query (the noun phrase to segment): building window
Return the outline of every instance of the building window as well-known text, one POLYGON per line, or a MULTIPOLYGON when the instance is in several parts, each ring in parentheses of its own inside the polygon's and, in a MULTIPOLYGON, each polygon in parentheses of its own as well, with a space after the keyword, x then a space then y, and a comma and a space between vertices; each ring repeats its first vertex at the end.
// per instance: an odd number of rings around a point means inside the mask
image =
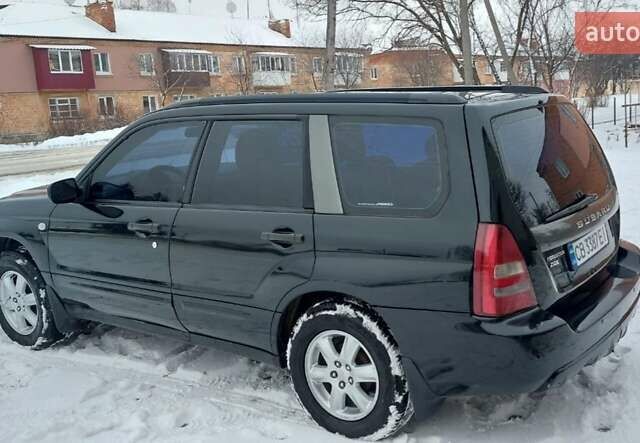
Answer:
POLYGON ((108 53, 93 53, 94 61, 94 65, 95 71, 97 75, 106 75, 111 74, 111 71, 109 55, 108 53))
POLYGON ((116 112, 115 111, 115 105, 114 98, 110 96, 103 97, 99 97, 98 114, 102 117, 114 117, 116 112))
POLYGON ((194 95, 177 95, 173 96, 173 102, 179 102, 183 101, 192 100, 196 98, 196 96, 194 95))
POLYGON ((493 73, 491 67, 492 61, 488 59, 487 60, 485 68, 485 74, 488 75, 492 75, 493 73))
POLYGON ((80 50, 69 50, 49 49, 48 53, 50 72, 53 73, 83 73, 82 55, 80 50))
POLYGON ((155 72, 155 67, 154 58, 153 54, 149 53, 139 54, 139 62, 140 74, 144 76, 152 76, 155 72))
POLYGON ((235 73, 244 73, 246 72, 246 68, 245 59, 243 56, 234 56, 233 59, 233 69, 235 73))
POLYGON ((377 67, 372 67, 370 70, 370 76, 371 80, 378 80, 378 72, 377 67))
POLYGON ((321 74, 323 71, 323 63, 321 58, 319 57, 314 57, 313 60, 313 73, 316 74, 321 74))
POLYGON ((220 64, 218 56, 202 53, 172 52, 170 55, 170 64, 172 72, 208 72, 211 74, 216 74, 220 73, 220 64))
POLYGON ((290 71, 293 75, 297 74, 297 61, 295 57, 290 57, 289 61, 290 67, 290 71))
POLYGON ((74 118, 80 118, 79 107, 79 102, 78 98, 49 98, 49 105, 50 115, 52 120, 56 120, 74 118))
POLYGON ((290 72, 290 59, 288 56, 280 55, 255 55, 252 61, 253 67, 253 72, 290 72))
POLYGON ((355 73, 362 72, 362 56, 358 55, 346 54, 338 54, 336 58, 336 71, 339 73, 348 73, 350 72, 355 73))
POLYGON ((221 70, 220 69, 220 61, 218 56, 213 55, 209 55, 208 58, 209 62, 209 66, 208 64, 210 74, 220 74, 221 70))
POLYGON ((158 109, 156 96, 143 96, 143 109, 145 114, 148 113, 156 111, 158 109))

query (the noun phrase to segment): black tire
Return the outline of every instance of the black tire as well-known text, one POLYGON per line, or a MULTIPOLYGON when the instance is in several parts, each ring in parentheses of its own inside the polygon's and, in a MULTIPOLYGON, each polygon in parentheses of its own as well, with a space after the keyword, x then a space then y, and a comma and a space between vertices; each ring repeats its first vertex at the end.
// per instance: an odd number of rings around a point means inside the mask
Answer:
POLYGON ((38 269, 28 256, 15 252, 5 252, 0 255, 0 278, 10 271, 17 273, 27 281, 36 300, 37 322, 33 331, 28 335, 19 334, 10 324, 0 308, 0 325, 9 338, 20 345, 36 350, 46 349, 64 338, 55 325, 45 283, 38 269))
POLYGON ((413 415, 413 407, 410 399, 407 380, 402 365, 397 345, 390 332, 378 315, 365 307, 353 303, 338 301, 330 301, 315 305, 298 320, 290 336, 287 351, 287 362, 295 391, 301 404, 316 422, 329 431, 351 438, 363 438, 369 440, 379 440, 393 435, 405 425, 413 415), (368 415, 356 421, 343 420, 329 413, 315 398, 308 383, 305 368, 305 355, 314 338, 326 331, 335 331, 345 332, 358 340, 370 355, 378 371, 379 391, 375 405, 368 415))

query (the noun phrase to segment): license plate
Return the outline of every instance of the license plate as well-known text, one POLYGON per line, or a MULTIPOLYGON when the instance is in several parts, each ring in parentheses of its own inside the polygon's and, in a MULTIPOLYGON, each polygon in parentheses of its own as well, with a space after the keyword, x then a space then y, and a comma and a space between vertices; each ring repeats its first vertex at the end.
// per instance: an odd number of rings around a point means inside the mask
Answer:
POLYGON ((607 246, 609 241, 606 225, 604 225, 585 236, 569 244, 568 247, 569 256, 573 269, 577 268, 607 246))

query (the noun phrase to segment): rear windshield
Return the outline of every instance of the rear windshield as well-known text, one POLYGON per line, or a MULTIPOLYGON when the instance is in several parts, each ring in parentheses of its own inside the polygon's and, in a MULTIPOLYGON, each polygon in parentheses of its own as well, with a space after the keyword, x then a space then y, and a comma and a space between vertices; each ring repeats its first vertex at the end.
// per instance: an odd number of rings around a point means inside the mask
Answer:
POLYGON ((571 104, 554 104, 543 107, 524 110, 494 118, 493 128, 512 200, 529 226, 534 226, 545 223, 551 216, 592 194, 602 197, 610 188, 612 181, 609 169, 599 144, 576 109, 571 104))

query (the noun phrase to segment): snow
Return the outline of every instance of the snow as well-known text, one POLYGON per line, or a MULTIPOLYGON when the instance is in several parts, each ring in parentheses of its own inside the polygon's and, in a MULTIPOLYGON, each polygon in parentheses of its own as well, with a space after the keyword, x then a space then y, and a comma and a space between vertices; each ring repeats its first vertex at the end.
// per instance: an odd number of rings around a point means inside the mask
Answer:
POLYGON ((0 153, 27 150, 31 151, 79 147, 92 147, 104 145, 118 135, 125 127, 71 136, 62 136, 49 139, 41 143, 8 144, 0 145, 0 153))
POLYGON ((112 33, 85 16, 84 8, 72 7, 49 4, 23 3, 16 3, 0 10, 0 35, 53 37, 86 39, 127 40, 160 42, 255 45, 259 46, 296 47, 298 42, 268 28, 268 19, 229 18, 228 16, 218 16, 175 14, 159 12, 124 10, 116 9, 116 32, 112 33))
MULTIPOLYGON (((69 345, 38 352, 20 348, 0 332, 0 442, 80 442, 140 441, 145 442, 243 442, 265 441, 344 442, 343 438, 326 433, 310 420, 298 404, 284 371, 225 352, 105 326, 100 327, 69 345)), ((458 442, 491 443, 532 442, 557 443, 574 441, 636 443, 640 434, 640 316, 636 316, 630 325, 627 335, 612 354, 559 387, 538 395, 463 398, 448 400, 431 419, 410 427, 391 441, 398 443, 419 442, 458 442)), ((621 196, 623 238, 640 244, 640 136, 635 132, 630 138, 630 149, 625 149, 621 127, 598 125, 596 131, 616 176, 621 196)), ((0 178, 0 195, 51 181, 72 174, 60 172, 46 176, 0 178)))
POLYGON ((77 176, 78 170, 71 170, 67 171, 61 171, 53 173, 35 175, 33 176, 20 176, 0 177, 0 198, 8 196, 21 190, 47 185, 56 181, 77 176))

